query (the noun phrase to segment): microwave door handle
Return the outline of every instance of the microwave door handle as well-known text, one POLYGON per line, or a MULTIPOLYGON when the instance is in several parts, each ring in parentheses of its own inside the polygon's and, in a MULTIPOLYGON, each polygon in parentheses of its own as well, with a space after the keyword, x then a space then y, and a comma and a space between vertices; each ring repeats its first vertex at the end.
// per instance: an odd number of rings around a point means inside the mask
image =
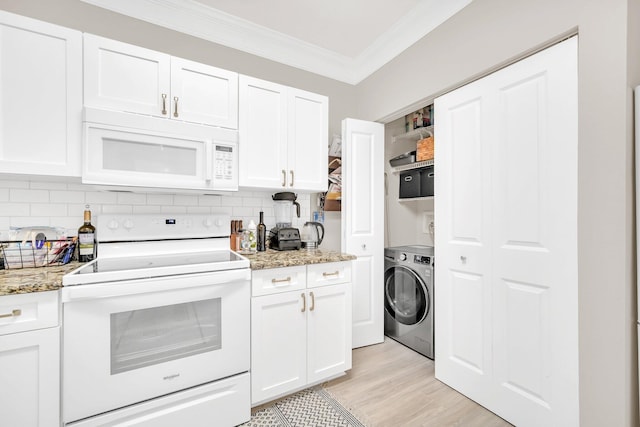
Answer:
POLYGON ((212 146, 213 144, 211 140, 206 140, 205 143, 206 170, 206 180, 208 184, 212 181, 213 167, 213 148, 212 146))

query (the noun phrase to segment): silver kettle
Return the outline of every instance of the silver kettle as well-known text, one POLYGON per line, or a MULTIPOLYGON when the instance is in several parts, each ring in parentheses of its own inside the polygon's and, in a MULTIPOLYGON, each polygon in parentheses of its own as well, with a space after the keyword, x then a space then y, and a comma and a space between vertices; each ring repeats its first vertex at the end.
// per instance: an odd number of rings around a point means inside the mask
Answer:
POLYGON ((324 227, 321 223, 317 222, 306 222, 300 231, 300 235, 302 247, 310 250, 317 249, 319 245, 322 241, 324 237, 324 227))

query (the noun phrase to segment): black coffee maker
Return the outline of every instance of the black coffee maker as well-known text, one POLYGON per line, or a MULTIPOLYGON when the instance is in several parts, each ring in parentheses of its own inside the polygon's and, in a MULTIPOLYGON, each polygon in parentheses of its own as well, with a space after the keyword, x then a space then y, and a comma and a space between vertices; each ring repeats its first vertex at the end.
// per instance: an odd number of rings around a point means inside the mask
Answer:
POLYGON ((272 198, 274 202, 274 210, 276 222, 276 227, 270 230, 270 248, 278 250, 295 250, 300 249, 301 245, 300 233, 298 229, 291 227, 292 223, 292 209, 295 205, 296 210, 296 214, 299 219, 300 215, 300 205, 296 202, 297 196, 294 192, 281 192, 273 195, 272 198))

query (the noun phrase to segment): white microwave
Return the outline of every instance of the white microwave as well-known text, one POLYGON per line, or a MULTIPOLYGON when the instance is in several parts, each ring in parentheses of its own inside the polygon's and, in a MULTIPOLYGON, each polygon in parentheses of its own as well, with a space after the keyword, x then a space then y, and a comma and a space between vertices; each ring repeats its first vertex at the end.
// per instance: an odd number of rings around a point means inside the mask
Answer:
POLYGON ((135 114, 85 108, 84 113, 82 183, 115 186, 209 192, 238 191, 238 132, 232 130, 135 114))

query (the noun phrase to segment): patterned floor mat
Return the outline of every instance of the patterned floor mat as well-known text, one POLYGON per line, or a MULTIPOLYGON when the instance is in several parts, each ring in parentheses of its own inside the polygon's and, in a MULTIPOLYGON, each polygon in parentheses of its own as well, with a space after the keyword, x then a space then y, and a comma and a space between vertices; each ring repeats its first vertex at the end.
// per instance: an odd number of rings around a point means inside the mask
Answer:
POLYGON ((245 427, 363 427, 366 426, 338 402, 325 390, 321 387, 315 387, 301 391, 274 403, 267 407, 260 410, 253 415, 250 421, 241 425, 245 427))

